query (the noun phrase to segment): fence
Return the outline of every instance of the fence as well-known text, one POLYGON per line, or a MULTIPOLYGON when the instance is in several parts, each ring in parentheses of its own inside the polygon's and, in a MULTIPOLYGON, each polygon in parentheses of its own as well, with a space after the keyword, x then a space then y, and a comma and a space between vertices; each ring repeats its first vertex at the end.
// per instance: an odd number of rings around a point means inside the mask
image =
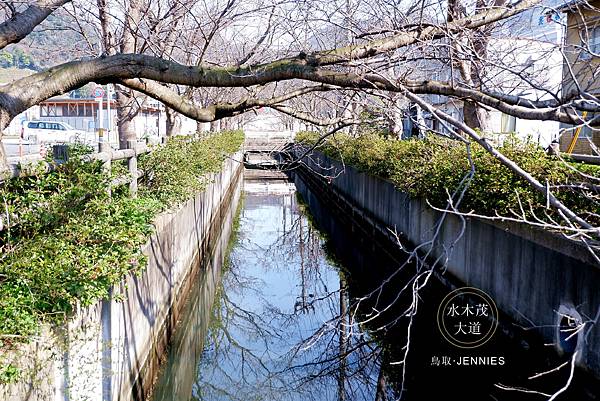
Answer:
MULTIPOLYGON (((115 178, 111 181, 107 190, 110 195, 113 188, 128 184, 130 195, 136 198, 138 187, 138 179, 143 176, 143 173, 137 169, 137 156, 141 154, 150 153, 150 148, 144 143, 139 143, 136 141, 128 141, 126 149, 113 150, 108 143, 100 143, 100 152, 82 156, 83 162, 101 161, 105 172, 110 173, 112 162, 120 160, 127 160, 128 174, 115 178)), ((26 165, 9 165, 9 171, 0 177, 0 183, 12 178, 31 176, 38 174, 44 174, 54 170, 56 166, 67 161, 69 156, 68 151, 68 145, 53 145, 53 155, 54 163, 49 163, 45 161, 38 161, 37 163, 26 165)), ((0 231, 15 225, 17 223, 9 221, 9 217, 0 215, 0 231)))

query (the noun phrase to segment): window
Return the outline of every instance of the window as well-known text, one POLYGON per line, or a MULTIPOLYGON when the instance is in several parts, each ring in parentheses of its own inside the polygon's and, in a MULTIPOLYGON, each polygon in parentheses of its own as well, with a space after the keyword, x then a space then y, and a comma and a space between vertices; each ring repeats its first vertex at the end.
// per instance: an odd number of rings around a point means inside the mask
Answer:
POLYGON ((596 26, 596 27, 590 30, 589 33, 589 38, 588 43, 590 51, 596 54, 600 53, 600 26, 596 26))
POLYGON ((592 28, 583 29, 581 33, 582 37, 582 42, 581 44, 583 49, 579 56, 581 60, 586 61, 592 59, 594 53, 596 55, 600 54, 600 25, 592 28))
POLYGON ((48 104, 47 106, 43 107, 42 108, 41 112, 41 116, 62 116, 63 114, 63 109, 61 105, 53 104, 48 104))
POLYGON ((58 116, 62 116, 64 115, 63 110, 64 112, 64 106, 55 104, 51 106, 52 108, 51 112, 50 110, 50 115, 58 116))
POLYGON ((85 115, 91 117, 96 115, 97 113, 98 107, 97 103, 95 104, 86 104, 85 106, 86 110, 85 115))

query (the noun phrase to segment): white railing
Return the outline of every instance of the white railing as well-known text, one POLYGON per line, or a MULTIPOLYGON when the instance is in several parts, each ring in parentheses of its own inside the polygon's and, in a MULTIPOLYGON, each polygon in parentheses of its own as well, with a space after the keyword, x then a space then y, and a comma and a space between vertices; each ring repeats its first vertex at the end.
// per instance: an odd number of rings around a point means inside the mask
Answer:
POLYGON ((245 136, 246 140, 251 139, 263 139, 267 141, 274 140, 293 140, 295 137, 295 131, 244 131, 245 136))

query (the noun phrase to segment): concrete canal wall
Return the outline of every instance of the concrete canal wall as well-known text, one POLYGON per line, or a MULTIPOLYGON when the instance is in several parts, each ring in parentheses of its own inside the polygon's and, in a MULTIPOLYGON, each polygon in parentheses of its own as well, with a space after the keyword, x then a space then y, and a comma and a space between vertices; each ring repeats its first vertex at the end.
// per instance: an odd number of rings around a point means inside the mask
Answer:
MULTIPOLYGON (((176 210, 160 215, 155 222, 155 232, 143 249, 148 258, 148 266, 141 274, 128 276, 118 288, 113 289, 112 299, 78 311, 64 328, 45 328, 41 336, 9 355, 5 355, 5 363, 11 361, 21 368, 21 378, 17 384, 0 387, 0 400, 91 400, 106 401, 145 400, 148 395, 183 305, 196 276, 204 264, 213 262, 215 245, 228 240, 230 230, 222 225, 231 223, 231 210, 236 208, 241 193, 243 168, 241 152, 225 161, 221 172, 211 176, 211 182, 204 192, 198 194, 176 210)), ((216 252, 219 258, 223 258, 223 252, 216 252)))
MULTIPOLYGON (((596 376, 600 376, 600 328, 593 321, 598 318, 600 305, 600 269, 589 252, 585 247, 554 234, 522 225, 491 222, 474 218, 463 219, 447 213, 435 241, 423 247, 423 251, 430 250, 433 258, 441 257, 446 263, 445 269, 459 282, 482 289, 494 298, 499 308, 523 327, 537 327, 545 342, 555 344, 559 352, 563 351, 560 345, 558 325, 564 313, 586 324, 578 334, 578 364, 596 376)), ((414 246, 431 241, 442 214, 430 208, 424 200, 412 198, 396 189, 391 182, 361 172, 317 153, 303 159, 302 174, 294 174, 296 180, 302 180, 302 175, 317 179, 323 191, 332 191, 348 205, 348 213, 356 214, 370 222, 381 232, 396 231, 414 246)))

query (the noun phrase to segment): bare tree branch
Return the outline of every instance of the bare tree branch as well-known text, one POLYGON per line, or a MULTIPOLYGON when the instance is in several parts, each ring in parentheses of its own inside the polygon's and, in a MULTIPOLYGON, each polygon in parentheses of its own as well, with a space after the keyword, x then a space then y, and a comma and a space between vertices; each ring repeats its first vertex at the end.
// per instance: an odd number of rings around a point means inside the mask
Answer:
POLYGON ((57 9, 71 0, 38 0, 22 12, 14 14, 11 18, 5 21, 0 24, 0 50, 10 44, 18 42, 24 38, 38 25, 57 9))

